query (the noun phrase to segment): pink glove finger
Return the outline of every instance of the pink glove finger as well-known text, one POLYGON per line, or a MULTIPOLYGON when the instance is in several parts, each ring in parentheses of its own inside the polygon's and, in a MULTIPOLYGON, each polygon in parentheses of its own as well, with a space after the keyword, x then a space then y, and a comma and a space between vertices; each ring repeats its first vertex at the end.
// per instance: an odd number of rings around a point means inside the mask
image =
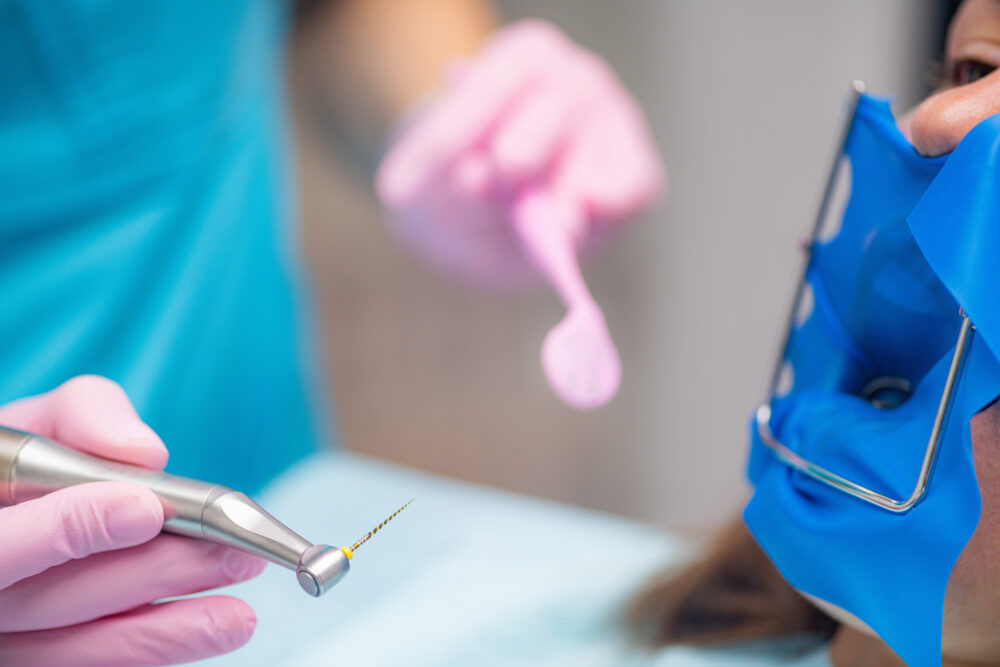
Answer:
POLYGON ((542 72, 534 64, 554 51, 553 44, 562 38, 558 30, 541 22, 526 22, 504 30, 488 44, 477 58, 466 66, 458 83, 434 103, 430 113, 426 113, 410 127, 381 163, 376 178, 377 191, 383 202, 397 207, 409 201, 423 189, 427 181, 435 176, 462 153, 480 141, 510 105, 515 97, 527 88, 542 72))
POLYGON ((594 177, 591 183, 593 200, 600 202, 603 216, 618 216, 627 217, 648 206, 663 196, 666 180, 662 164, 650 148, 653 142, 637 109, 620 108, 609 115, 619 117, 619 121, 609 120, 606 132, 600 137, 606 148, 603 155, 610 157, 610 164, 605 162, 606 177, 602 179, 594 177))
POLYGON ((0 510, 0 590, 52 567, 96 553, 135 546, 151 540, 160 532, 163 521, 163 508, 157 497, 150 491, 138 485, 120 482, 99 482, 71 487, 54 492, 43 497, 0 510))
POLYGON ((161 599, 191 594, 244 581, 259 574, 267 563, 261 559, 220 545, 172 535, 163 535, 145 544, 123 550, 96 554, 81 560, 75 560, 23 580, 0 592, 0 633, 39 630, 73 625, 129 610, 161 599))
POLYGON ((168 453, 160 438, 140 419, 124 391, 117 383, 103 377, 88 375, 75 377, 47 393, 13 402, 0 408, 0 424, 37 433, 69 446, 107 458, 161 470, 166 465, 168 453))
POLYGON ((568 142, 566 153, 560 161, 553 179, 554 187, 562 196, 584 203, 592 217, 605 221, 625 220, 665 195, 666 185, 665 172, 655 152, 641 113, 623 99, 622 104, 610 106, 595 112, 576 131, 576 137, 568 142))
POLYGON ((41 665, 72 665, 80 667, 130 667, 175 664, 203 659, 233 651, 247 642, 253 633, 257 620, 252 609, 240 600, 224 596, 214 596, 188 599, 147 606, 130 612, 71 627, 34 632, 0 635, 0 663, 6 667, 23 667, 41 665))
POLYGON ((453 181, 456 190, 465 196, 480 200, 484 199, 494 192, 494 187, 497 176, 491 160, 484 154, 475 149, 460 157, 454 168, 453 181))
POLYGON ((528 84, 526 80, 509 72, 492 75, 477 72, 436 104, 433 113, 424 116, 391 150, 380 165, 376 178, 376 187, 382 201, 392 206, 401 206, 419 194, 430 179, 435 177, 463 152, 478 142, 499 114, 508 107, 509 100, 528 84))
POLYGON ((542 173, 554 158, 566 135, 571 132, 573 115, 571 108, 577 100, 575 95, 558 82, 553 81, 532 91, 501 122, 492 139, 491 150, 494 166, 507 185, 516 186, 530 179, 542 177, 542 173))

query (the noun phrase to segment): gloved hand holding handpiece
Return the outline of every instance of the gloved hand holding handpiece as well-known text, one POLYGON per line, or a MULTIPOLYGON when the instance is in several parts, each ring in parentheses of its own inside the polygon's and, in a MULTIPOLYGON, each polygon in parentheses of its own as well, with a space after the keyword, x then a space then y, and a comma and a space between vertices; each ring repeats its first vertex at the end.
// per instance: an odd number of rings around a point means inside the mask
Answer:
MULTIPOLYGON (((249 579, 263 570, 264 560, 210 542, 163 534, 164 509, 156 495, 141 485, 121 482, 99 482, 68 487, 0 510, 0 665, 162 665, 192 661, 232 651, 248 642, 257 622, 253 610, 240 600, 225 596, 199 597, 152 604, 158 600, 204 591, 249 579)), ((50 392, 0 407, 0 424, 34 432, 96 456, 157 470, 167 463, 167 450, 156 434, 141 421, 122 389, 109 380, 83 375, 50 392)))
POLYGON ((494 287, 520 286, 540 271, 558 292, 569 313, 548 335, 542 347, 542 365, 551 387, 564 402, 581 410, 599 407, 615 396, 620 380, 620 361, 603 315, 583 281, 577 259, 612 236, 624 222, 655 201, 665 190, 665 174, 641 110, 604 62, 578 46, 551 25, 533 21, 513 25, 497 33, 473 60, 454 66, 443 93, 419 112, 386 156, 377 175, 377 192, 390 213, 393 228, 406 244, 443 271, 470 283, 494 287))

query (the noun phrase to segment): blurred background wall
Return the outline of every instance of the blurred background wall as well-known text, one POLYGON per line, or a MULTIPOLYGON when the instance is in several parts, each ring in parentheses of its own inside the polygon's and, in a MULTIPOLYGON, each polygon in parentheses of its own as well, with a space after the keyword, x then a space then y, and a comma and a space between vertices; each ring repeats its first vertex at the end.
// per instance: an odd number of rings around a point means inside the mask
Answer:
POLYGON ((312 271, 342 444, 352 450, 483 483, 648 520, 677 529, 702 532, 737 512, 748 491, 742 476, 746 418, 761 396, 799 261, 796 241, 809 227, 834 150, 849 81, 863 78, 871 91, 893 94, 902 109, 926 91, 925 73, 939 46, 944 9, 932 0, 801 2, 794 0, 629 0, 504 0, 497 5, 506 21, 531 16, 547 18, 609 61, 645 109, 670 171, 671 193, 665 205, 642 220, 622 242, 588 268, 586 276, 605 312, 624 359, 622 392, 609 407, 586 415, 563 407, 549 392, 539 368, 538 351, 544 334, 562 315, 561 305, 547 289, 512 297, 468 292, 432 274, 392 244, 384 233, 366 174, 319 137, 299 127, 299 164, 306 248, 312 271))

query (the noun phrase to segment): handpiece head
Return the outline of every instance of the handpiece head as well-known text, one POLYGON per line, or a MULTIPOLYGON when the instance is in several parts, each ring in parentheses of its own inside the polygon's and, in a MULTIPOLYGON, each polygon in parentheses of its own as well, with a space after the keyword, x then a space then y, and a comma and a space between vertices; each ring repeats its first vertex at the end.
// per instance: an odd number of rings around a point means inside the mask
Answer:
POLYGON ((297 578, 302 589, 314 597, 321 596, 340 581, 350 569, 350 563, 355 551, 411 503, 412 499, 350 546, 338 548, 327 545, 314 545, 305 550, 299 559, 297 570, 297 578))
POLYGON ((313 545, 306 550, 299 559, 299 564, 296 572, 298 581, 302 589, 313 597, 318 597, 322 595, 335 585, 346 575, 350 568, 350 560, 343 550, 327 545, 313 545))

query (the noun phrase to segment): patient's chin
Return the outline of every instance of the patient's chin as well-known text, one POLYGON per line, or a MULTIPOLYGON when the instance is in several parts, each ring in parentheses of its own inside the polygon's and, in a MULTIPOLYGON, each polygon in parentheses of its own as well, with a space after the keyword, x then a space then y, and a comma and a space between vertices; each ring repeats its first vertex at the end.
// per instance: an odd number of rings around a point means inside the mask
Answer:
POLYGON ((845 625, 836 634, 831 644, 829 658, 836 667, 906 667, 904 662, 883 642, 875 636, 845 625))
POLYGON ((797 591, 818 608, 841 624, 851 628, 860 633, 876 638, 877 634, 861 620, 852 614, 833 604, 802 591, 797 591))

